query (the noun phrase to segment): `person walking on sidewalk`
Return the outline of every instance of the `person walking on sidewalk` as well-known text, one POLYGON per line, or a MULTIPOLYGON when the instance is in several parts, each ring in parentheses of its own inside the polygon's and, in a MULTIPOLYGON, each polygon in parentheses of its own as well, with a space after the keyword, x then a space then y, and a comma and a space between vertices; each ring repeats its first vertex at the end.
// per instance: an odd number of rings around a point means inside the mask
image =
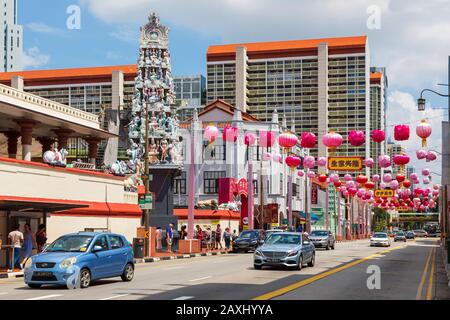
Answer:
POLYGON ((40 253, 42 252, 47 241, 46 232, 46 228, 44 224, 41 224, 38 229, 37 233, 36 234, 36 240, 38 253, 40 253))
POLYGON ((22 268, 20 264, 20 259, 22 243, 24 242, 24 238, 23 233, 19 230, 20 228, 20 224, 19 226, 18 224, 14 226, 14 230, 13 231, 9 233, 8 238, 10 242, 14 249, 13 250, 13 256, 14 266, 12 265, 11 260, 12 259, 9 259, 8 264, 9 270, 13 270, 13 268, 17 268, 21 270, 22 268))
POLYGON ((180 237, 181 240, 186 240, 188 235, 187 231, 186 230, 187 228, 184 224, 181 228, 180 237))
POLYGON ((216 229, 215 238, 216 236, 215 243, 215 249, 219 249, 220 246, 220 249, 223 249, 222 242, 222 230, 220 226, 220 224, 218 224, 216 229))
POLYGON ((205 238, 207 247, 207 251, 211 251, 212 247, 212 232, 210 227, 208 227, 206 233, 205 238))
POLYGON ((169 253, 172 253, 173 238, 174 236, 173 229, 173 225, 174 224, 170 223, 168 229, 167 227, 166 234, 167 248, 169 253))
POLYGON ((36 240, 35 236, 32 231, 31 227, 28 223, 24 225, 24 227, 25 231, 23 235, 24 235, 23 250, 23 256, 22 265, 25 265, 26 261, 33 255, 37 253, 37 247, 36 240))
POLYGON ((223 235, 223 240, 224 238, 226 252, 228 252, 230 250, 231 242, 231 236, 230 229, 227 227, 224 232, 223 235))
POLYGON ((162 249, 162 243, 163 235, 161 227, 157 227, 156 234, 156 249, 157 251, 161 251, 162 249))

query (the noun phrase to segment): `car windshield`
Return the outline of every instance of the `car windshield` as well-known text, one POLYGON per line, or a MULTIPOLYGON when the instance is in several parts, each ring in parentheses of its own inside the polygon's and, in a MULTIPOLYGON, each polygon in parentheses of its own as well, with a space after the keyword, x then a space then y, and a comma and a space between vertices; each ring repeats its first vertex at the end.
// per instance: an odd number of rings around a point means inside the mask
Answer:
POLYGON ((328 234, 328 232, 326 231, 312 231, 311 234, 311 236, 327 236, 328 234))
POLYGON ((265 242, 265 244, 286 244, 299 245, 300 243, 300 235, 291 234, 277 233, 273 233, 265 242))
POLYGON ((258 236, 258 232, 254 231, 243 231, 239 236, 239 238, 244 239, 256 238, 258 236))
POLYGON ((401 236, 406 235, 402 232, 398 232, 397 235, 399 236, 401 236))
POLYGON ((49 245, 45 251, 50 252, 85 252, 89 246, 94 236, 80 235, 71 235, 69 236, 65 236, 61 237, 56 240, 50 245, 49 245))
POLYGON ((385 233, 375 233, 373 237, 376 238, 386 238, 387 236, 387 234, 385 233))

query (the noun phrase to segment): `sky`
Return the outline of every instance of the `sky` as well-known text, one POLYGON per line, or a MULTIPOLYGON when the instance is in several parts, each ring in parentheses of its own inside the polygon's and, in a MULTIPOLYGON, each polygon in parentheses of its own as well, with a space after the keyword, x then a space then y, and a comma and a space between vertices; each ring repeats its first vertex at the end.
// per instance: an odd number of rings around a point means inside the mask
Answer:
MULTIPOLYGON (((415 152, 421 144, 415 133, 415 127, 422 118, 427 118, 433 127, 433 134, 428 147, 440 152, 442 144, 441 133, 441 120, 447 117, 447 99, 427 94, 427 112, 417 112, 416 101, 422 88, 428 88, 443 92, 448 89, 437 83, 448 83, 447 68, 450 45, 448 38, 450 31, 450 0, 254 0, 57 0, 19 0, 19 23, 23 25, 26 69, 43 69, 109 65, 132 64, 137 61, 139 27, 147 21, 148 14, 153 11, 159 13, 162 22, 170 27, 170 45, 174 75, 205 74, 206 47, 213 44, 318 38, 324 37, 368 35, 371 55, 371 65, 386 67, 389 84, 388 95, 388 119, 387 136, 393 136, 393 126, 400 123, 409 124, 411 128, 411 138, 405 145, 418 172, 426 166, 438 174, 441 170, 440 156, 436 162, 426 163, 416 159, 415 152), (79 28, 68 28, 67 21, 73 22, 73 6, 79 9, 79 28)), ((440 176, 434 175, 432 182, 439 182, 440 176)))

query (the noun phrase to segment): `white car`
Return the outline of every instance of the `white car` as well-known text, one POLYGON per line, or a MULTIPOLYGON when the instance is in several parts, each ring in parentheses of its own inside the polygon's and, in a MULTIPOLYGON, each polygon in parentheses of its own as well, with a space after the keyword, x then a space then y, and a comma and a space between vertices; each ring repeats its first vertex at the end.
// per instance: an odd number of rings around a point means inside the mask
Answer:
POLYGON ((392 244, 391 243, 390 239, 387 233, 383 232, 376 232, 370 239, 370 246, 383 246, 388 247, 392 244))

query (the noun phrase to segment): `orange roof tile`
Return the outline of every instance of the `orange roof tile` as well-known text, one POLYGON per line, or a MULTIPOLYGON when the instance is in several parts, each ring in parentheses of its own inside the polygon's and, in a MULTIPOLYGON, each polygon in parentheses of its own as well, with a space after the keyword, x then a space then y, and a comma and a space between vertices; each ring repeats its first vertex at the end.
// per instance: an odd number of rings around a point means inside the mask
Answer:
POLYGON ((209 46, 207 53, 209 55, 234 53, 236 51, 236 47, 245 46, 248 52, 282 51, 285 50, 312 49, 317 47, 319 43, 328 43, 329 47, 344 47, 365 46, 367 40, 367 36, 355 36, 353 37, 348 37, 326 38, 319 39, 299 40, 280 41, 270 42, 248 43, 235 44, 217 45, 209 46))
POLYGON ((88 67, 84 68, 53 69, 45 70, 35 70, 16 72, 0 72, 0 81, 5 81, 10 79, 15 76, 22 76, 26 80, 51 79, 61 78, 94 77, 98 77, 111 75, 113 71, 120 70, 124 72, 124 74, 137 74, 137 65, 120 65, 118 66, 88 67))

